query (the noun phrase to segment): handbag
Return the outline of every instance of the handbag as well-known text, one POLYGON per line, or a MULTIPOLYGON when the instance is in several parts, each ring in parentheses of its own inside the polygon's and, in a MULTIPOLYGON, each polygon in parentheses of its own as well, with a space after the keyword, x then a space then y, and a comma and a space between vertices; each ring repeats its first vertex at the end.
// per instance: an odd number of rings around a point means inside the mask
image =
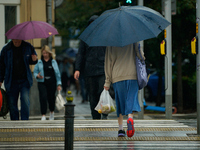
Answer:
POLYGON ((56 103, 55 104, 57 109, 59 110, 63 109, 66 102, 63 98, 59 90, 58 93, 56 97, 56 103))
POLYGON ((6 116, 9 111, 8 98, 5 90, 1 88, 0 89, 0 117, 3 117, 4 119, 8 118, 6 116))
MULTIPOLYGON (((146 66, 145 62, 141 54, 140 49, 140 45, 139 43, 138 48, 139 54, 141 58, 142 59, 138 58, 136 51, 136 49, 135 51, 136 57, 135 55, 136 60, 136 64, 137 78, 138 83, 139 87, 139 91, 140 90, 146 86, 148 82, 148 77, 147 73, 146 66)), ((135 45, 134 44, 134 49, 135 49, 135 45)))

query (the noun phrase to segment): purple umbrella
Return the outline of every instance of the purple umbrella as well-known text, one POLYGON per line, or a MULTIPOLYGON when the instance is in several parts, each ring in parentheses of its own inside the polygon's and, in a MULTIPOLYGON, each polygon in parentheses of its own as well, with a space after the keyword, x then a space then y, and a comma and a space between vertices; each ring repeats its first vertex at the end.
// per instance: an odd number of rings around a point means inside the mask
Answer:
POLYGON ((38 38, 48 38, 50 36, 54 35, 59 34, 56 28, 49 24, 45 22, 39 21, 28 21, 26 22, 21 23, 17 25, 16 25, 9 30, 5 35, 6 35, 8 39, 13 39, 28 40, 38 38))

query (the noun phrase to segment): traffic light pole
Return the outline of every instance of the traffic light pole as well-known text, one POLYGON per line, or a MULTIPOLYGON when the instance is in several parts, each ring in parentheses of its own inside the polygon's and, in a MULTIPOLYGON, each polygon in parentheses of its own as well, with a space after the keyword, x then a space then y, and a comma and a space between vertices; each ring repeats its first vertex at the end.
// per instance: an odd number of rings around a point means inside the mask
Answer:
MULTIPOLYGON (((200 91, 199 93, 200 85, 200 53, 199 55, 200 49, 199 51, 200 47, 199 49, 200 45, 200 40, 199 40, 198 41, 197 39, 198 45, 197 50, 198 52, 196 56, 196 69, 197 67, 196 74, 196 80, 197 96, 197 134, 200 135, 200 91)), ((196 3, 196 22, 198 25, 198 29, 200 29, 199 21, 200 17, 200 0, 197 0, 196 3)), ((196 35, 198 38, 199 39, 200 36, 200 32, 197 32, 196 35)))
MULTIPOLYGON (((143 103, 144 95, 144 89, 141 89, 138 94, 139 98, 138 96, 139 100, 139 102, 141 110, 141 112, 138 112, 138 118, 140 119, 144 119, 144 107, 143 103)), ((143 51, 144 48, 144 42, 142 41, 140 41, 140 48, 143 52, 144 50, 143 51)), ((138 0, 138 5, 143 6, 143 0, 138 0)))
MULTIPOLYGON (((165 109, 166 107, 165 111, 166 119, 171 119, 172 117, 172 43, 171 45, 172 41, 171 30, 171 25, 169 25, 166 29, 166 49, 167 53, 165 57, 165 109)), ((171 0, 165 0, 164 5, 165 16, 166 20, 168 20, 171 24, 171 0)))

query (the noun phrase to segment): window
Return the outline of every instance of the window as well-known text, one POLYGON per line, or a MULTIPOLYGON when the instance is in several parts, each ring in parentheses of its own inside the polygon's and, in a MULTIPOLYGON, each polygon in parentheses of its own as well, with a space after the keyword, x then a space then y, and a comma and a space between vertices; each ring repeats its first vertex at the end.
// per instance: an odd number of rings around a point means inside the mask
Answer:
MULTIPOLYGON (((17 24, 17 10, 16 6, 5 6, 5 33, 11 28, 17 24)), ((5 41, 7 44, 8 40, 7 37, 5 37, 5 41)))

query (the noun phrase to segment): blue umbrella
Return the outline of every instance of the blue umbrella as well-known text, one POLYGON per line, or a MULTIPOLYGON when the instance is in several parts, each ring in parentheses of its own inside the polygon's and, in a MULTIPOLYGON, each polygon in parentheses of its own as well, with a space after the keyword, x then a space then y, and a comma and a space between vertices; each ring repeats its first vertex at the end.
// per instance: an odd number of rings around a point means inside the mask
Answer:
POLYGON ((67 54, 68 57, 75 58, 78 51, 78 48, 68 48, 62 51, 67 54))
POLYGON ((79 38, 85 42, 90 46, 116 46, 121 47, 140 41, 147 39, 153 38, 158 36, 158 34, 162 31, 168 26, 171 24, 158 12, 154 10, 144 6, 120 6, 119 8, 108 10, 103 13, 83 31, 79 38))

